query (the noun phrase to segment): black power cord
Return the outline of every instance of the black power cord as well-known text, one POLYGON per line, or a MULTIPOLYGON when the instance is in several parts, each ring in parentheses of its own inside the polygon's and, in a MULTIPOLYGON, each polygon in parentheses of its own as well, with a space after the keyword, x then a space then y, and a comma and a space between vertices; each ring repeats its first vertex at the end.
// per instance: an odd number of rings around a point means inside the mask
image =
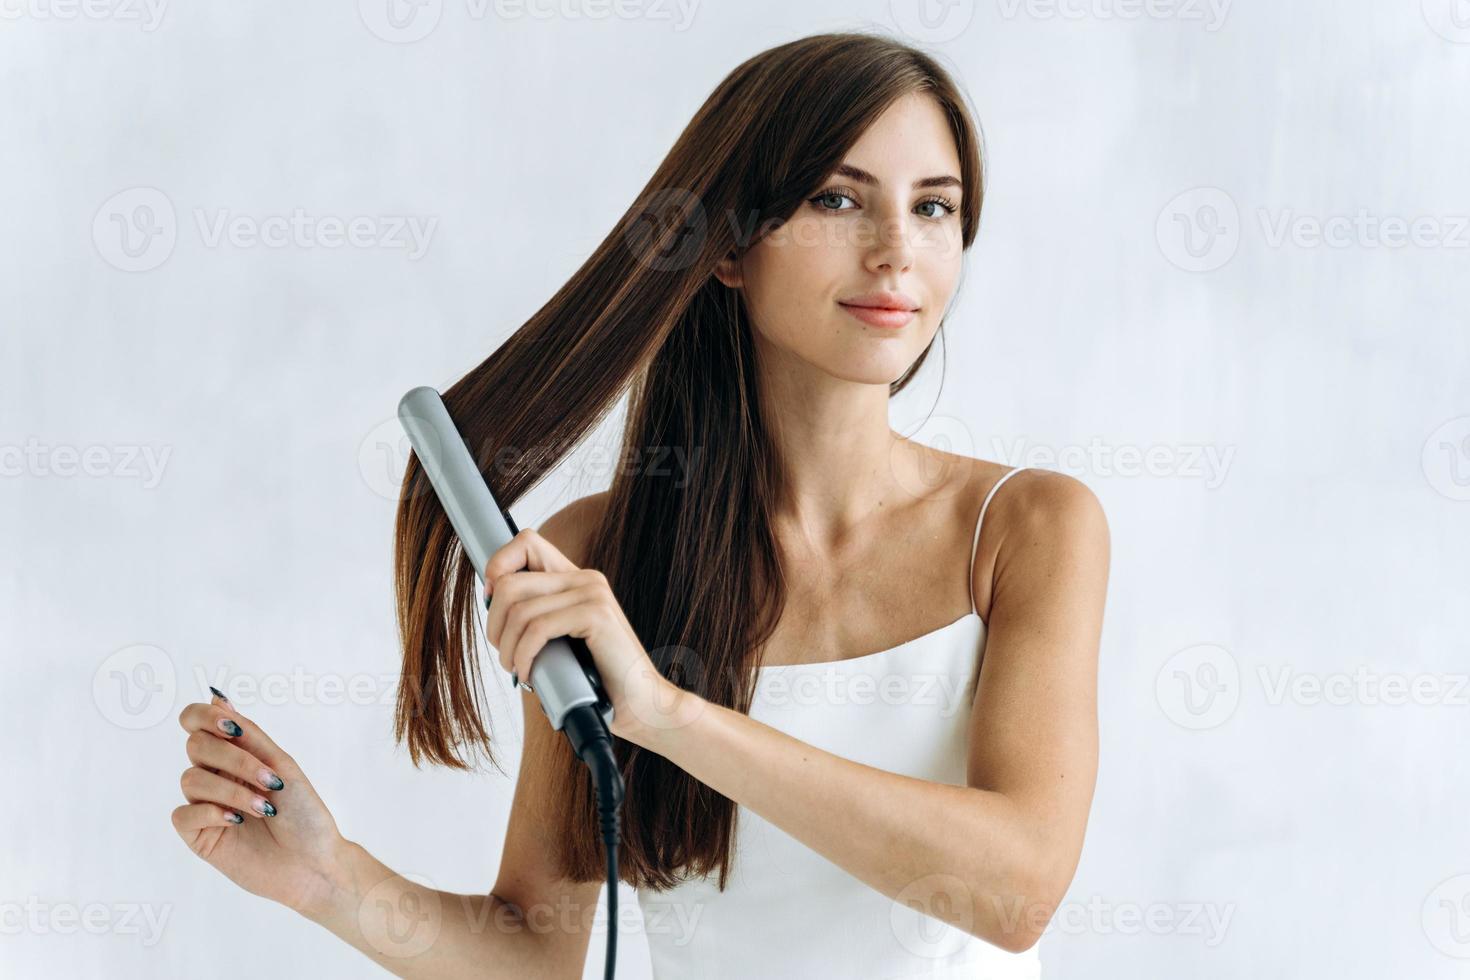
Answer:
POLYGON ((578 758, 589 768, 598 798, 599 820, 607 857, 607 890, 608 926, 604 974, 605 980, 613 980, 615 972, 617 926, 618 860, 620 809, 624 796, 624 783, 615 758, 612 736, 596 705, 586 704, 569 710, 563 721, 563 728, 578 758))

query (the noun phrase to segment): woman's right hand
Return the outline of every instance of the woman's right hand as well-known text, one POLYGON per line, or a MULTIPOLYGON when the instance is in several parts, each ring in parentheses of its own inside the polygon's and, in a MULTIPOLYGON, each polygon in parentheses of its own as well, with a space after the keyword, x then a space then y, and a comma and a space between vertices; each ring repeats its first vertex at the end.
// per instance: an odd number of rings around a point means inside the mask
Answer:
POLYGON ((191 766, 183 771, 180 784, 188 803, 172 811, 172 825, 190 849, 246 891, 280 903, 308 916, 329 902, 340 854, 345 845, 333 818, 297 764, 229 701, 217 695, 210 703, 187 704, 178 719, 187 733, 186 750, 191 766))

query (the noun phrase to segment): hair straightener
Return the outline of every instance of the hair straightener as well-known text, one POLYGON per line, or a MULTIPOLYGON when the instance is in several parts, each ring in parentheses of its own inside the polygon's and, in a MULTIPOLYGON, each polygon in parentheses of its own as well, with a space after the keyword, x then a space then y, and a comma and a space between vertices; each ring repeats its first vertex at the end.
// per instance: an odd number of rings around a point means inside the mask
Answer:
MULTIPOLYGON (((610 727, 614 712, 585 641, 575 637, 561 637, 551 640, 534 658, 526 683, 534 693, 554 730, 564 731, 577 757, 589 768, 598 796, 598 811, 608 862, 607 897, 609 916, 605 977, 611 980, 615 971, 619 825, 624 786, 614 755, 610 727)), ((398 402, 398 418, 482 585, 489 558, 519 533, 514 521, 494 498, 467 445, 451 419, 437 389, 423 386, 411 390, 398 402)))

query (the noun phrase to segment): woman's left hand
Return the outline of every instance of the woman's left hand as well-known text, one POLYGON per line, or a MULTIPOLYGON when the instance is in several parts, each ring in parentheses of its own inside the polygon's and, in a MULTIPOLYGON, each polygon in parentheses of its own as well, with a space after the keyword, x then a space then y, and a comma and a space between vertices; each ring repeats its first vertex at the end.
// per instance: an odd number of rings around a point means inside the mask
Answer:
POLYGON ((533 660, 550 640, 564 636, 580 638, 587 644, 613 709, 612 734, 635 743, 647 734, 688 723, 691 697, 659 672, 629 624, 604 575, 597 570, 579 568, 534 529, 524 529, 490 557, 485 570, 487 612, 486 635, 498 652, 500 665, 524 683, 530 683, 533 660))

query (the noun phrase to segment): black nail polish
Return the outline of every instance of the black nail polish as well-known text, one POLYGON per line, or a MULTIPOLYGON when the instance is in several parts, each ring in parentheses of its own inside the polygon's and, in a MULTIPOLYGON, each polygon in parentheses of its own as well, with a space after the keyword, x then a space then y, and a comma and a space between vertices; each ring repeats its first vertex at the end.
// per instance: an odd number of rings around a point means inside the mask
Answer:
POLYGON ((243 731, 237 723, 230 719, 224 719, 221 724, 223 729, 228 736, 235 737, 241 735, 243 731))
POLYGON ((209 686, 209 690, 223 701, 228 702, 229 700, 227 696, 221 691, 213 686, 209 686))
POLYGON ((492 594, 487 594, 485 597, 485 608, 487 612, 490 607, 493 596, 492 594))
POLYGON ((284 781, 277 775, 272 774, 270 781, 266 784, 269 789, 274 791, 284 789, 284 781))
POLYGON ((226 814, 226 819, 232 823, 238 825, 243 823, 243 815, 232 811, 226 814))
POLYGON ((269 801, 265 801, 263 805, 263 811, 265 816, 270 817, 277 815, 277 810, 269 801))

